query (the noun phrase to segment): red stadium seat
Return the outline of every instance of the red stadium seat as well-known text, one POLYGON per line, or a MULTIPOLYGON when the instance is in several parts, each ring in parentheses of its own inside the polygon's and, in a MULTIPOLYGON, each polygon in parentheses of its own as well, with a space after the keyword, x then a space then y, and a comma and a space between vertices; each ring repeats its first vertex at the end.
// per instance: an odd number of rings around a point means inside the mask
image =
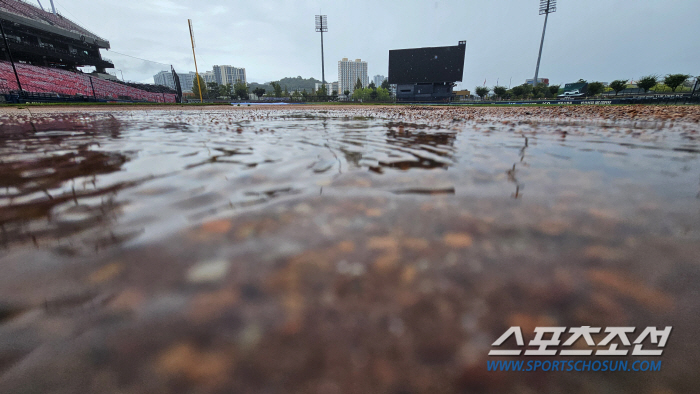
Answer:
MULTIPOLYGON (((119 83, 98 78, 92 76, 92 86, 90 82, 91 76, 59 69, 16 63, 17 71, 24 91, 36 93, 53 93, 61 95, 74 96, 79 95, 93 97, 92 87, 94 85, 94 96, 98 99, 118 99, 125 98, 129 100, 156 102, 167 102, 172 103, 176 102, 176 94, 151 93, 119 83)), ((18 89, 14 73, 11 64, 5 61, 0 61, 0 91, 7 92, 18 89)))

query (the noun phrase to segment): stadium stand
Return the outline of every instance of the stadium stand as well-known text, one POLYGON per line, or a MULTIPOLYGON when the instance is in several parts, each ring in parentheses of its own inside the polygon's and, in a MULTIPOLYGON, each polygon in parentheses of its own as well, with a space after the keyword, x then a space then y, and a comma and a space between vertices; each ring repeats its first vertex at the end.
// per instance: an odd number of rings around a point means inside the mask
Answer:
MULTIPOLYGON (((138 89, 119 83, 93 77, 88 74, 84 74, 58 69, 43 67, 19 63, 15 64, 24 91, 35 93, 50 93, 61 96, 76 96, 91 97, 103 100, 119 100, 165 102, 176 103, 176 95, 171 93, 154 93, 138 89)), ((5 61, 0 61, 0 92, 7 93, 18 90, 16 79, 10 63, 5 61)))
POLYGON ((114 100, 129 101, 177 102, 176 92, 158 87, 139 84, 110 81, 91 74, 84 74, 78 71, 80 67, 94 66, 99 74, 105 77, 107 68, 114 68, 113 62, 101 57, 100 49, 110 49, 109 42, 57 13, 48 12, 22 0, 0 0, 0 17, 7 39, 8 52, 3 42, 0 40, 0 92, 9 101, 35 100, 44 101, 88 101, 93 100, 110 101, 114 100), (11 52, 21 84, 21 93, 19 88, 10 61, 11 52))
POLYGON ((168 94, 169 93, 176 94, 176 91, 166 86, 150 84, 139 83, 131 82, 121 82, 128 86, 148 92, 157 93, 164 93, 168 94))
POLYGON ((14 1, 3 0, 2 3, 3 8, 7 11, 23 17, 44 23, 50 26, 55 26, 84 36, 91 39, 96 40, 106 41, 85 29, 65 18, 59 14, 53 14, 42 10, 24 2, 15 0, 14 1))
MULTIPOLYGON (((102 73, 107 68, 115 67, 110 61, 101 57, 100 49, 110 49, 109 42, 57 13, 47 12, 33 5, 20 0, 0 0, 0 17, 8 39, 9 47, 15 60, 19 60, 30 64, 47 66, 52 65, 70 69, 83 66, 94 66, 102 73)), ((7 53, 3 53, 5 58, 7 60, 7 53)), ((4 45, 1 52, 5 52, 4 45)))

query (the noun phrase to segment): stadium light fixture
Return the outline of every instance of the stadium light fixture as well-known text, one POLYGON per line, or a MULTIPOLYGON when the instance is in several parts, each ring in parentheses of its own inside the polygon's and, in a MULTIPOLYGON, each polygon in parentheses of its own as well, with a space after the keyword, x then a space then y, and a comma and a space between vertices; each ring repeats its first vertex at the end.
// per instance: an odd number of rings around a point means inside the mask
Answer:
POLYGON ((539 14, 541 15, 556 12, 556 1, 558 0, 540 0, 540 10, 539 14))
POLYGON ((556 12, 556 4, 557 0, 540 0, 539 15, 545 15, 545 19, 541 41, 537 63, 536 70, 533 82, 533 87, 537 86, 538 82, 538 76, 543 46, 545 36, 548 17, 548 14, 556 12))
MULTIPOLYGON (((321 37, 322 71, 322 86, 325 91, 326 88, 325 73, 324 60, 323 37, 323 32, 328 32, 327 19, 327 15, 315 15, 315 24, 316 32, 321 32, 321 37)), ((328 92, 325 93, 328 94, 328 92)))

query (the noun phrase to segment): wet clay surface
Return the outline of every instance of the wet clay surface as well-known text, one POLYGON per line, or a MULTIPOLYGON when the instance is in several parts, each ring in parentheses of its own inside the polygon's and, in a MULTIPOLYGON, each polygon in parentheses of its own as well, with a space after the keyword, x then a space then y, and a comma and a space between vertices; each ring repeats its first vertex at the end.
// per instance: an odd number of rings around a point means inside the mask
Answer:
POLYGON ((700 385, 700 343, 696 340, 700 318, 700 155, 698 107, 463 108, 406 107, 124 110, 80 109, 3 110, 0 127, 0 392, 14 393, 506 393, 690 393, 700 385), (527 344, 536 326, 675 327, 662 357, 641 358, 664 361, 661 372, 493 372, 486 369, 490 345, 510 326, 521 326, 527 344))

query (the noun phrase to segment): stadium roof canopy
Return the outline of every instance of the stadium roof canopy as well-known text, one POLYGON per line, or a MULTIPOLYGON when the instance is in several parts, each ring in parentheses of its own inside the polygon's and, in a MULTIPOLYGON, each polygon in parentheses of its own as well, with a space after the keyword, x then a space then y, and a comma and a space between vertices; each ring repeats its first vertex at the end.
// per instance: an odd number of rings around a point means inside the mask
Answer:
POLYGON ((59 14, 54 14, 43 10, 33 5, 20 0, 0 0, 0 19, 24 25, 52 33, 61 35, 71 39, 75 39, 96 45, 101 48, 109 49, 110 45, 108 41, 98 36, 59 14))

